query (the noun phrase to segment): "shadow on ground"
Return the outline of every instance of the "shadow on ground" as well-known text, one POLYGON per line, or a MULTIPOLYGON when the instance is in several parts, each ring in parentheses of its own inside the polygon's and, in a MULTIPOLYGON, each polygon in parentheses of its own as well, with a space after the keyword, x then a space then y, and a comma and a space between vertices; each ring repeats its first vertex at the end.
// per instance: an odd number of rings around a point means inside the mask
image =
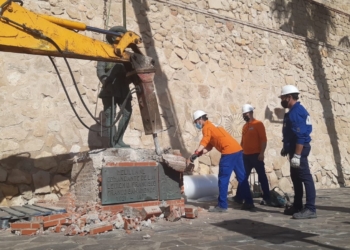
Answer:
POLYGON ((271 244, 285 244, 289 242, 293 242, 297 241, 302 242, 309 244, 327 249, 339 250, 343 248, 332 246, 323 244, 319 242, 314 241, 310 238, 320 236, 317 234, 302 232, 297 230, 279 226, 269 224, 248 219, 239 219, 235 220, 231 220, 215 223, 212 224, 212 225, 250 237, 259 240, 265 241, 271 244))

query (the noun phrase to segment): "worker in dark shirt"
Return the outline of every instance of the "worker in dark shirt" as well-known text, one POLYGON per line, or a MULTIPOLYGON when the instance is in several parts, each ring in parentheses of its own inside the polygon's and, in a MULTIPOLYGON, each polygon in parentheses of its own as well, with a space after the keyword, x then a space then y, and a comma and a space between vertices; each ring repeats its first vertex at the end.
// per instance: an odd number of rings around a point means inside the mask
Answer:
POLYGON ((312 131, 312 127, 310 115, 304 107, 298 102, 299 96, 299 91, 294 85, 287 85, 282 88, 280 97, 281 99, 281 104, 283 108, 288 108, 290 111, 285 114, 283 122, 283 147, 281 151, 281 156, 289 156, 291 176, 295 193, 293 205, 284 209, 284 214, 291 215, 296 219, 304 219, 317 218, 315 204, 315 198, 316 194, 314 182, 310 170, 308 162, 308 158, 311 148, 310 143, 311 139, 310 134, 312 131), (304 184, 306 195, 306 203, 303 208, 303 186, 304 184))

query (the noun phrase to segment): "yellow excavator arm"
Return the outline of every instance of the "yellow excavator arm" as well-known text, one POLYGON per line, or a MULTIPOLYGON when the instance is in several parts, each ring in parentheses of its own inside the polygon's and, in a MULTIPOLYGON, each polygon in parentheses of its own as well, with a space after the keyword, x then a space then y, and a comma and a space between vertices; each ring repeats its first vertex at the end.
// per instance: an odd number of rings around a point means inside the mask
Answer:
POLYGON ((87 26, 83 23, 58 18, 50 16, 37 14, 26 9, 13 1, 8 1, 0 0, 1 9, 0 36, 0 50, 9 52, 35 54, 38 55, 48 55, 62 57, 120 62, 130 62, 130 53, 124 51, 127 47, 141 43, 141 38, 133 32, 129 31, 125 33, 116 45, 112 46, 108 44, 77 33, 76 30, 87 30, 87 26))
POLYGON ((99 61, 107 61, 119 63, 130 64, 132 69, 130 73, 135 73, 139 76, 139 80, 137 84, 141 90, 138 94, 139 103, 145 134, 153 134, 155 141, 157 151, 159 150, 159 146, 156 141, 157 133, 162 130, 159 110, 155 93, 153 79, 155 70, 153 59, 142 54, 136 45, 142 42, 141 37, 132 31, 128 31, 123 34, 88 26, 83 23, 35 13, 23 7, 23 2, 19 0, 0 0, 0 51, 70 58, 83 59, 99 61), (97 32, 117 37, 116 41, 113 45, 85 36, 77 32, 86 30, 97 32))

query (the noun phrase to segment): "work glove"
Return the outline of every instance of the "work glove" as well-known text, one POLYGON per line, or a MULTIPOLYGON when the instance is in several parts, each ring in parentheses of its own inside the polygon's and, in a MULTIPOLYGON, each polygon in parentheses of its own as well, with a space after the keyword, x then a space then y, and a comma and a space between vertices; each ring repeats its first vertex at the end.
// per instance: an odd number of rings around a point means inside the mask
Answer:
POLYGON ((190 161, 193 163, 194 162, 197 157, 198 159, 198 155, 196 154, 192 154, 190 157, 190 161))
POLYGON ((292 159, 291 160, 291 167, 295 168, 299 168, 300 166, 300 161, 301 155, 295 154, 294 154, 292 159))
POLYGON ((288 155, 288 152, 286 151, 285 150, 283 147, 280 153, 282 157, 283 156, 284 157, 288 155))
POLYGON ((201 152, 195 151, 194 154, 193 153, 190 157, 190 161, 193 163, 195 160, 197 158, 203 154, 201 150, 201 152))

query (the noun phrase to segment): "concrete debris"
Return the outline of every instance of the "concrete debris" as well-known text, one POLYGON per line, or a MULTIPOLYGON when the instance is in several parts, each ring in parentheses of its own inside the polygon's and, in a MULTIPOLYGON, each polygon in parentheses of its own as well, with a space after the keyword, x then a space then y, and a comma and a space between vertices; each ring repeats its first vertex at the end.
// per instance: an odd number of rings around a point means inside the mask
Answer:
MULTIPOLYGON (((152 206, 144 207, 141 211, 126 204, 123 208, 123 213, 119 212, 104 211, 104 207, 95 202, 87 202, 84 206, 67 209, 67 213, 33 217, 31 222, 23 220, 12 223, 10 229, 14 234, 21 235, 42 235, 54 233, 61 233, 66 236, 83 235, 94 235, 110 231, 114 229, 124 229, 126 233, 130 234, 134 231, 142 231, 142 227, 153 229, 153 224, 159 220, 166 220, 172 222, 177 221, 184 217, 193 219, 197 218, 199 209, 193 206, 180 207, 173 205, 169 205, 164 201, 161 206, 152 206)), ((150 236, 145 235, 143 239, 148 239, 150 236)))
POLYGON ((151 237, 151 236, 147 234, 143 236, 143 239, 150 239, 151 237))
POLYGON ((186 159, 183 157, 178 155, 168 154, 162 154, 163 162, 169 166, 171 168, 179 172, 184 172, 186 168, 187 164, 186 163, 186 159))

